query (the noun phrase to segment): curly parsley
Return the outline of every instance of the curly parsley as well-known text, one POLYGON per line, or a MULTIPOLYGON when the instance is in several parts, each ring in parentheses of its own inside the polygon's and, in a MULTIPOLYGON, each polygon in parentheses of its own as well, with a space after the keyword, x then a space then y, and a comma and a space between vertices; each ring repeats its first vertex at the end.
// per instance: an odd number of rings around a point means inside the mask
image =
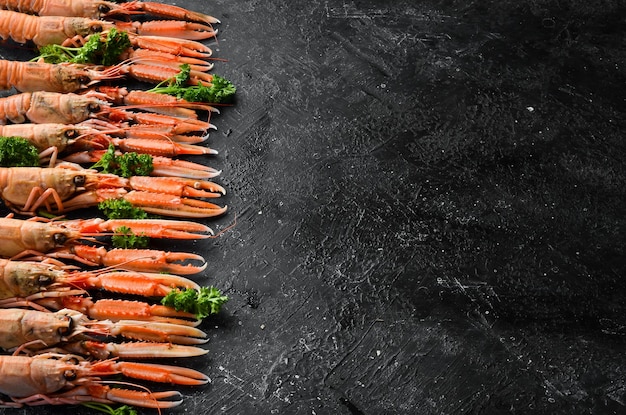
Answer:
POLYGON ((21 137, 8 137, 0 136, 0 167, 35 167, 40 165, 39 158, 39 153, 36 147, 32 145, 29 141, 21 137))
POLYGON ((114 65, 120 62, 120 57, 131 45, 129 37, 126 32, 112 28, 108 32, 105 39, 99 34, 90 36, 85 44, 80 47, 66 47, 59 45, 47 45, 43 46, 39 49, 40 55, 32 60, 34 61, 41 59, 48 63, 61 63, 65 62, 83 64, 91 63, 92 64, 109 66, 114 65))
POLYGON ((134 176, 147 176, 153 171, 153 157, 147 154, 140 154, 132 152, 117 155, 114 145, 110 145, 108 149, 97 163, 90 168, 99 169, 104 173, 109 173, 128 178, 134 176))
POLYGON ((122 226, 114 230, 115 233, 112 237, 112 243, 115 248, 132 249, 138 249, 147 248, 149 241, 149 237, 141 235, 136 235, 130 227, 122 226))
POLYGON ((162 299, 161 304, 167 306, 173 307, 178 311, 183 311, 195 314, 197 319, 202 319, 210 315, 219 313, 222 305, 228 301, 228 297, 224 295, 215 287, 203 287, 198 290, 189 289, 185 290, 174 289, 166 296, 162 299))
POLYGON ((189 64, 184 64, 180 66, 180 72, 170 80, 162 83, 149 91, 152 92, 166 94, 175 96, 180 99, 184 99, 190 102, 225 103, 231 103, 236 92, 236 87, 229 81, 218 75, 213 75, 211 84, 207 85, 200 83, 194 86, 187 86, 191 73, 189 64))
POLYGON ((98 207, 108 219, 144 219, 148 217, 148 214, 142 209, 134 207, 130 202, 124 199, 108 199, 99 203, 98 207))

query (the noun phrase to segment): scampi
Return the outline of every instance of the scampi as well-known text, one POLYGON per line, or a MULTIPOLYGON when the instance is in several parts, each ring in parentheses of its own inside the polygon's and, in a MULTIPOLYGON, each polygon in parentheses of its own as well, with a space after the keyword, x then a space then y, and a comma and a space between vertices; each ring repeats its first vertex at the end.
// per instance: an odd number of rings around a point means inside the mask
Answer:
MULTIPOLYGON (((128 359, 175 358, 205 355, 208 351, 200 347, 207 335, 196 327, 204 316, 216 313, 227 298, 213 288, 202 288, 182 276, 202 272, 208 265, 201 255, 145 249, 110 249, 116 238, 135 234, 158 238, 191 240, 213 237, 209 227, 194 222, 150 219, 70 220, 57 216, 82 207, 106 204, 108 209, 128 209, 181 218, 204 218, 223 214, 227 209, 205 200, 226 194, 221 186, 207 181, 221 172, 173 156, 217 154, 209 148, 194 145, 205 141, 213 124, 196 116, 197 111, 218 113, 209 106, 225 95, 212 92, 221 79, 207 72, 213 68, 211 48, 197 41, 214 38, 218 32, 211 26, 220 21, 208 15, 158 3, 135 1, 119 4, 96 0, 0 0, 0 19, 0 37, 39 47, 41 55, 30 62, 0 62, 0 89, 14 88, 24 93, 0 101, 0 125, 0 136, 27 137, 39 149, 39 163, 50 161, 51 168, 0 168, 0 194, 6 206, 22 216, 46 212, 55 220, 0 218, 0 264, 0 271, 6 274, 0 282, 0 307, 12 307, 0 312, 0 347, 20 355, 0 357, 0 407, 11 407, 91 403, 132 405, 153 408, 171 408, 182 404, 182 394, 176 391, 152 392, 145 387, 120 381, 119 377, 184 385, 205 385, 209 377, 197 371, 175 366, 132 363, 128 359), (84 60, 83 51, 106 42, 116 33, 124 33, 130 42, 101 60, 58 65, 42 64, 44 57, 58 59, 57 50, 84 60), (150 163, 139 162, 151 177, 111 173, 101 160, 113 160, 113 165, 127 154, 151 155, 150 163), (161 97, 123 89, 89 91, 98 83, 131 79, 157 84, 158 92, 176 95, 161 97), (173 295, 184 297, 186 302, 203 297, 203 305, 178 310, 183 302, 173 295), (131 21, 139 14, 177 21, 131 21), (181 85, 194 87, 184 98, 209 104, 182 101, 181 85), (131 302, 129 296, 153 297, 131 302), (76 261, 68 269, 66 260, 76 261), (83 95, 66 93, 88 91, 83 95)), ((228 84, 230 97, 235 93, 228 84)))
POLYGON ((1 0, 0 8, 44 16, 69 16, 86 17, 94 19, 120 18, 126 18, 136 15, 148 15, 156 17, 209 24, 221 23, 217 18, 198 12, 193 11, 180 7, 163 3, 134 1, 119 3, 100 0, 41 0, 37 1, 27 0, 1 0))
MULTIPOLYGON (((38 47, 54 44, 65 46, 79 46, 93 35, 98 36, 105 36, 113 29, 118 30, 114 23, 93 19, 78 17, 50 16, 36 16, 12 11, 0 10, 0 38, 5 39, 11 39, 16 42, 21 43, 31 42, 38 47)), ((175 49, 181 56, 204 58, 211 56, 212 52, 209 47, 195 40, 184 39, 186 32, 181 28, 168 28, 168 25, 161 22, 147 22, 145 31, 143 25, 124 26, 120 31, 133 30, 133 32, 128 33, 131 46, 135 48, 146 49, 162 52, 169 52, 175 49), (180 37, 171 37, 175 35, 180 37)), ((192 38, 198 39, 197 33, 202 33, 201 39, 216 36, 214 31, 199 32, 194 29, 189 32, 192 38)))
POLYGON ((134 386, 126 382, 111 380, 104 382, 101 377, 116 375, 122 375, 129 378, 182 385, 203 385, 209 382, 209 377, 195 370, 174 366, 112 360, 86 361, 75 355, 44 354, 32 357, 24 356, 0 356, 0 393, 8 396, 12 400, 0 401, 0 407, 9 407, 16 408, 27 406, 77 404, 85 402, 120 403, 150 408, 172 408, 182 404, 182 394, 177 391, 152 392, 138 385, 134 390, 110 386, 134 386))
MULTIPOLYGON (((139 161, 146 157, 145 162, 152 167, 145 172, 150 176, 179 177, 200 180, 207 180, 219 176, 220 172, 203 164, 171 158, 180 155, 198 155, 217 154, 217 151, 207 147, 175 142, 166 138, 168 136, 148 138, 127 138, 112 136, 96 129, 86 126, 53 123, 39 124, 26 123, 0 126, 0 165, 7 167, 28 167, 47 166, 52 167, 64 165, 63 161, 91 166, 95 164, 114 163, 119 159, 127 163, 133 162, 129 158, 135 158, 139 161), (31 157, 36 150, 38 157, 31 157), (143 158, 135 154, 144 154, 143 158)), ((109 132, 115 134, 120 130, 114 129, 109 132)))
MULTIPOLYGON (((137 320, 121 320, 115 321, 100 319, 93 319, 78 311, 69 309, 62 309, 56 312, 52 312, 17 308, 0 308, 0 348, 7 350, 16 348, 33 351, 54 347, 61 349, 66 342, 84 340, 92 340, 97 337, 102 338, 120 337, 128 339, 185 345, 202 344, 207 342, 206 333, 194 327, 170 323, 141 321, 137 320)), ((187 350, 197 355, 200 351, 187 350)), ((122 351, 121 346, 118 350, 122 351)))
POLYGON ((67 267, 52 263, 21 261, 14 261, 0 258, 0 300, 12 298, 21 298, 27 301, 33 301, 40 298, 82 294, 87 291, 94 290, 104 290, 110 293, 129 294, 147 297, 164 297, 173 289, 186 289, 200 290, 198 284, 186 278, 172 274, 129 271, 112 268, 108 268, 97 270, 72 270, 67 267))
POLYGON ((40 208, 54 214, 59 214, 83 208, 96 206, 104 200, 113 199, 124 199, 134 206, 156 215, 185 218, 202 218, 218 216, 226 212, 227 208, 208 202, 202 199, 218 197, 225 193, 225 189, 214 182, 174 177, 159 177, 133 176, 126 178, 89 169, 56 167, 52 168, 28 167, 0 168, 0 196, 6 205, 17 213, 34 215, 40 208))
POLYGON ((0 218, 0 257, 9 259, 42 260, 49 258, 68 259, 90 266, 108 267, 124 265, 124 269, 130 270, 187 275, 202 272, 207 266, 205 259, 200 255, 182 252, 171 252, 149 249, 108 249, 103 246, 93 246, 88 244, 94 236, 102 233, 104 229, 110 234, 122 224, 138 234, 172 239, 207 238, 211 235, 195 234, 207 230, 195 230, 199 227, 207 229, 204 225, 178 221, 159 222, 155 227, 149 220, 126 220, 115 223, 111 229, 111 222, 95 219, 83 223, 76 221, 24 220, 12 218, 0 218), (102 227, 99 223, 104 223, 106 227, 102 227), (184 229, 193 226, 192 230, 184 229))

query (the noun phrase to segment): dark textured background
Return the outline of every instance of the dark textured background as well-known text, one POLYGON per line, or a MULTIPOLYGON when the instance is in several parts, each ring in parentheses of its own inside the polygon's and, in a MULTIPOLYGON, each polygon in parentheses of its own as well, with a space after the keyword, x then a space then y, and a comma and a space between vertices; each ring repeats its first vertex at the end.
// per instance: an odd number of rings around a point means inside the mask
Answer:
MULTIPOLYGON (((168 413, 237 414, 626 414, 624 207, 626 177, 624 164, 626 7, 622 1, 583 0, 459 1, 184 0, 176 4, 211 13, 222 20, 215 56, 229 61, 216 63, 215 71, 238 85, 238 101, 213 120, 219 128, 209 143, 222 152, 209 163, 221 169, 231 213, 210 223, 219 231, 238 219, 234 228, 215 240, 187 247, 205 255, 211 266, 199 282, 218 285, 232 298, 221 315, 202 324, 211 336, 209 357, 188 362, 209 374, 214 382, 205 388, 184 389, 185 405, 168 413)), ((6 414, 62 414, 69 408, 2 411, 6 414)))

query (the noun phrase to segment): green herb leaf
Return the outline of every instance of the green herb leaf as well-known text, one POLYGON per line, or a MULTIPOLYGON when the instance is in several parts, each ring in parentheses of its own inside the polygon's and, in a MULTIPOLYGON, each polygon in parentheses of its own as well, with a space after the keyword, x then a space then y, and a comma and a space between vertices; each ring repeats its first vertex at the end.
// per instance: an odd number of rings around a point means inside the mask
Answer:
POLYGON ((190 86, 183 89, 177 96, 188 101, 193 102, 222 103, 227 103, 232 102, 236 89, 231 82, 217 75, 213 75, 212 81, 210 86, 206 86, 201 83, 195 86, 190 86))
POLYGON ((29 141, 21 137, 0 137, 0 167, 35 167, 40 165, 39 158, 39 153, 36 147, 32 145, 29 141))
POLYGON ((102 54, 101 63, 106 66, 114 65, 120 62, 119 56, 131 46, 131 42, 127 33, 123 31, 119 31, 115 28, 109 29, 102 54))
POLYGON ((132 176, 147 176, 153 171, 153 161, 152 156, 145 154, 140 154, 132 152, 122 154, 122 156, 118 157, 119 171, 118 175, 128 178, 132 176))
POLYGON ((161 93, 176 96, 177 98, 184 99, 190 102, 223 103, 231 103, 236 92, 236 88, 229 80, 214 74, 210 85, 205 85, 201 83, 194 86, 187 85, 190 74, 190 67, 187 63, 180 66, 180 71, 168 84, 162 83, 150 90, 150 92, 161 93))
POLYGON ((101 40, 99 34, 94 36, 90 36, 86 43, 82 47, 78 48, 77 52, 71 60, 72 63, 79 63, 83 64, 88 63, 96 63, 100 54, 104 48, 104 44, 101 40))
POLYGON ((190 68, 191 70, 190 64, 183 64, 179 66, 180 70, 178 74, 174 77, 174 81, 173 86, 176 87, 184 87, 187 83, 189 81, 190 75, 190 68))
POLYGON ((90 168, 95 169, 100 169, 104 173, 109 173, 128 178, 134 176, 147 176, 153 171, 153 157, 147 154, 140 154, 132 152, 122 154, 118 156, 114 146, 110 145, 108 149, 97 163, 90 168))
POLYGON ((132 249, 138 248, 136 249, 146 248, 149 243, 149 237, 141 235, 135 235, 131 228, 124 226, 122 226, 114 230, 115 234, 112 237, 112 243, 115 248, 132 249))
POLYGON ((128 201, 124 199, 108 199, 99 203, 98 207, 108 219, 144 219, 148 217, 148 215, 144 210, 135 207, 128 201))
POLYGON ((85 64, 89 63, 99 65, 103 65, 107 66, 114 65, 120 62, 120 57, 131 45, 129 37, 126 32, 113 28, 109 30, 105 39, 99 34, 91 35, 83 46, 79 47, 66 47, 59 45, 45 45, 39 48, 40 55, 32 60, 35 61, 42 59, 48 63, 60 63, 65 62, 85 64))
POLYGON ((137 411, 133 408, 129 406, 125 405, 122 406, 115 409, 112 415, 138 415, 137 411))
POLYGON ((115 155, 116 150, 114 146, 110 145, 107 150, 102 156, 91 168, 96 169, 100 168, 103 173, 111 173, 110 169, 114 168, 116 157, 116 153, 115 155))
POLYGON ((49 44, 51 45, 46 45, 39 48, 40 55, 32 60, 35 61, 42 59, 47 63, 56 64, 65 62, 69 62, 73 59, 75 54, 71 50, 76 50, 79 48, 73 48, 63 47, 59 45, 53 44, 49 44))
POLYGON ((174 289, 160 301, 163 305, 172 307, 179 311, 183 311, 195 314, 197 319, 202 319, 210 315, 218 313, 224 303, 228 301, 228 297, 224 295, 215 287, 202 287, 199 291, 191 289, 183 290, 174 289))
POLYGON ((86 402, 81 404, 84 406, 110 415, 136 415, 138 414, 136 410, 130 406, 126 405, 121 406, 117 408, 114 408, 107 404, 94 402, 86 402))

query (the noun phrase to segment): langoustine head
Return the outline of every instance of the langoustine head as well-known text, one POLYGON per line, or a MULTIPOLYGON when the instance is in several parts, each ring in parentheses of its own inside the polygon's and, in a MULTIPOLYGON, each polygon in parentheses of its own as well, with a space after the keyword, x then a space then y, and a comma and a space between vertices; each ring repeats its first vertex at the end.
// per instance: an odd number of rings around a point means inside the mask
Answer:
POLYGON ((92 94, 79 95, 71 93, 65 94, 61 93, 38 91, 31 94, 29 107, 26 116, 32 123, 51 123, 76 124, 87 120, 108 109, 110 106, 107 102, 92 94))
POLYGON ((51 65, 52 76, 50 78, 50 85, 44 90, 60 92, 74 92, 88 88, 102 81, 118 79, 122 77, 117 67, 113 67, 102 71, 93 69, 83 65, 65 64, 44 64, 51 65))
POLYGON ((79 203, 76 199, 85 193, 102 187, 121 188, 127 186, 128 180, 111 174, 102 174, 92 170, 61 168, 16 167, 12 168, 0 168, 0 175, 2 182, 0 193, 5 203, 15 211, 24 214, 33 214, 40 208, 44 207, 50 212, 55 212, 59 213, 65 210, 63 203, 71 201, 79 203))
POLYGON ((28 221, 10 218, 0 218, 0 256, 7 258, 12 258, 21 256, 25 254, 29 255, 35 252, 44 253, 68 246, 82 237, 80 232, 66 228, 60 225, 53 223, 46 222, 28 221))
POLYGON ((43 2, 42 6, 37 12, 38 15, 43 16, 77 16, 95 19, 101 19, 110 15, 115 10, 121 8, 121 6, 113 2, 94 0, 63 0, 65 1, 57 0, 56 1, 51 0, 43 2))
POLYGON ((65 275, 64 271, 53 265, 40 262, 29 262, 11 261, 4 259, 0 259, 0 273, 2 277, 0 280, 0 299, 19 297, 23 298, 45 291, 58 280, 65 275))

